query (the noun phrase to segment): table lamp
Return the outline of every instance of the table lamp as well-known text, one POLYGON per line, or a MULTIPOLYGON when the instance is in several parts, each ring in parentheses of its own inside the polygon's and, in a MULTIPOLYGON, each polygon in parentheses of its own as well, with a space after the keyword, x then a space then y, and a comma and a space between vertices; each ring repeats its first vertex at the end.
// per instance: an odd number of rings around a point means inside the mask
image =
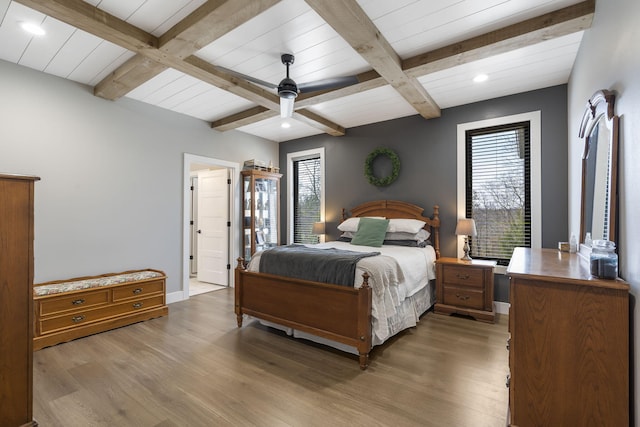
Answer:
POLYGON ((468 241, 468 236, 476 236, 477 234, 475 223, 474 219, 466 219, 459 219, 456 227, 455 234, 458 235, 463 235, 465 240, 463 248, 464 252, 464 256, 460 260, 467 261, 471 261, 472 259, 469 254, 470 248, 468 241))
POLYGON ((314 222, 313 226, 312 231, 313 234, 320 235, 325 234, 325 223, 323 222, 314 222))

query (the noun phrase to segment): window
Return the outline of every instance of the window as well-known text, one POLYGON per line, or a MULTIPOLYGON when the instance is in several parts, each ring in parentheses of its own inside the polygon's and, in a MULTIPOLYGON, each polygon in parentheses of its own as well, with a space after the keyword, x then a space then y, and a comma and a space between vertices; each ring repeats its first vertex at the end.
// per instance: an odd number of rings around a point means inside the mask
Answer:
POLYGON ((288 218, 288 243, 318 243, 321 237, 312 233, 313 223, 324 220, 324 148, 288 154, 288 218))
POLYGON ((500 265, 507 265, 515 246, 531 247, 530 142, 530 126, 529 121, 466 131, 466 153, 465 170, 466 182, 465 211, 466 217, 475 219, 477 236, 471 238, 471 257, 496 260, 500 265))
POLYGON ((499 265, 508 265, 514 246, 540 247, 540 207, 539 182, 540 178, 539 151, 539 112, 467 124, 458 126, 458 217, 474 218, 478 235, 470 239, 472 258, 497 260, 499 265))

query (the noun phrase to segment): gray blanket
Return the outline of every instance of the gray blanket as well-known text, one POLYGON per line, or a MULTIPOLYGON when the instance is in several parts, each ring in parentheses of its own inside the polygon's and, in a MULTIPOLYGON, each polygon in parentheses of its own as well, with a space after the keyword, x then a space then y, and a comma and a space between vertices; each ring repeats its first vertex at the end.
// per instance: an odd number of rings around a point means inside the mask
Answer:
POLYGON ((312 248, 300 245, 288 245, 274 248, 261 252, 259 272, 273 274, 295 278, 353 287, 357 262, 362 258, 380 255, 380 252, 360 252, 328 248, 324 249, 312 248))

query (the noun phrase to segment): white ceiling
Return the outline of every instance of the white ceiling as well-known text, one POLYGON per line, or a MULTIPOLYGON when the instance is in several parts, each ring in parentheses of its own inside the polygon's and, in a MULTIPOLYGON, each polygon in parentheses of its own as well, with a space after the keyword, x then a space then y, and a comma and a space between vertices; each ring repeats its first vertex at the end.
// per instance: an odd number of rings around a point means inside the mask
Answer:
POLYGON ((0 0, 0 59, 92 86, 119 88, 114 82, 129 69, 127 61, 144 57, 147 62, 156 60, 158 50, 152 46, 132 47, 129 36, 137 31, 156 37, 163 48, 163 34, 197 22, 203 8, 226 3, 246 4, 239 11, 215 10, 223 17, 222 22, 199 34, 207 43, 174 55, 169 67, 123 90, 111 99, 124 96, 211 122, 218 129, 232 128, 274 141, 283 141, 328 132, 320 123, 329 122, 330 133, 357 126, 418 114, 421 103, 411 103, 413 93, 390 75, 417 82, 419 97, 431 98, 440 109, 551 86, 567 82, 584 31, 591 23, 594 2, 565 0, 330 0, 365 16, 342 27, 322 13, 323 6, 312 6, 319 1, 288 0, 232 1, 178 0, 0 0), (236 81, 227 74, 207 68, 210 63, 276 84, 284 77, 285 69, 279 58, 282 53, 295 54, 290 76, 299 83, 334 77, 373 72, 379 78, 355 86, 349 91, 330 93, 328 98, 301 96, 296 100, 297 115, 289 120, 278 116, 276 91, 249 84, 250 96, 238 91, 236 81), (365 37, 360 20, 379 33, 369 42, 355 46, 351 38, 365 37), (20 27, 21 22, 33 22, 41 25, 47 33, 42 36, 31 36, 20 27), (261 114, 244 122, 237 122, 227 117, 249 110, 261 114), (529 21, 545 14, 551 14, 540 29, 529 21), (480 84, 471 82, 477 73, 486 73, 490 79, 480 84), (371 52, 391 64, 382 66, 371 58, 371 52), (512 35, 509 26, 515 24, 524 32, 512 35), (285 120, 292 126, 287 129, 280 127, 285 120), (474 40, 481 40, 484 45, 476 46, 474 40), (200 64, 194 73, 192 63, 200 64))

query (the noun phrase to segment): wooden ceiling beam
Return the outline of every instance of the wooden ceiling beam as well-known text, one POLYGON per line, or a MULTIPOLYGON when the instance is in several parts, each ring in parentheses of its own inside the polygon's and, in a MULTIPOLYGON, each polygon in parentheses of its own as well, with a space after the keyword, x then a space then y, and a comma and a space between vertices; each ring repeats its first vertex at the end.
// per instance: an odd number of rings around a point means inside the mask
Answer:
MULTIPOLYGON (((270 91, 225 72, 198 57, 186 53, 190 50, 197 49, 209 39, 219 36, 271 6, 280 0, 216 0, 207 2, 175 26, 159 39, 152 35, 81 0, 16 0, 28 7, 139 54, 128 61, 108 78, 113 82, 101 84, 94 92, 115 94, 124 90, 136 81, 150 78, 168 67, 172 68, 244 98, 272 111, 279 112, 279 97, 270 91), (219 25, 221 29, 210 29, 207 25, 219 25), (193 38, 191 41, 180 40, 183 36, 193 38), (106 89, 109 84, 113 84, 111 89, 106 89), (160 64, 158 68, 153 62, 160 64)), ((318 115, 309 112, 309 114, 298 114, 299 119, 312 126, 324 130, 333 135, 344 135, 344 128, 318 115)))
POLYGON ((346 132, 345 128, 328 120, 321 116, 306 109, 294 111, 293 118, 299 121, 333 136, 344 136, 346 132))
POLYGON ((591 25, 595 9, 595 0, 589 0, 530 19, 475 37, 406 59, 402 63, 403 70, 409 75, 417 77, 486 58, 536 44, 548 40, 588 29, 591 25))
MULTIPOLYGON (((473 61, 486 58, 499 53, 504 53, 548 40, 588 29, 591 25, 596 6, 593 0, 589 0, 527 20, 429 52, 412 57, 402 61, 402 67, 406 74, 417 77, 473 61)), ((374 69, 358 75, 359 83, 342 88, 309 94, 301 94, 296 100, 296 108, 303 108, 386 85, 388 83, 374 69)), ((221 119, 228 130, 261 120, 258 116, 252 121, 248 111, 242 117, 242 121, 233 122, 233 116, 221 119)))
POLYGON ((159 43, 158 38, 82 0, 15 0, 16 2, 80 29, 129 50, 136 52, 142 52, 148 50, 153 51, 157 50, 159 43))
MULTIPOLYGON (((193 55, 183 58, 171 55, 158 49, 159 41, 153 36, 80 0, 17 0, 25 5, 92 34, 140 54, 149 60, 159 63, 166 67, 170 67, 273 110, 279 111, 279 98, 269 91, 216 68, 211 64, 193 55)), ((132 60, 126 63, 127 67, 132 67, 140 64, 143 60, 132 60)))
MULTIPOLYGON (((256 16, 281 0, 211 0, 206 2, 160 37, 158 47, 161 52, 177 58, 186 58, 223 35, 256 16)), ((114 100, 121 97, 167 69, 166 65, 159 62, 152 62, 142 54, 138 54, 121 66, 94 87, 94 94, 107 99, 114 100)))
MULTIPOLYGON (((207 44, 270 7, 280 0, 210 0, 158 38, 81 0, 15 0, 19 3, 130 50, 138 53, 94 88, 95 94, 108 99, 116 99, 170 67, 256 103, 258 106, 213 122, 212 127, 218 130, 229 130, 276 116, 279 110, 279 98, 272 92, 216 68, 192 54, 207 44)), ((309 5, 318 13, 375 68, 358 75, 359 83, 342 88, 300 95, 296 100, 294 118, 333 135, 344 135, 344 128, 306 109, 310 106, 390 84, 400 93, 425 117, 437 117, 439 108, 417 80, 419 76, 513 50, 589 28, 595 11, 595 0, 589 0, 432 51, 402 61, 354 0, 337 0, 330 2, 308 0, 309 5)))
POLYGON ((216 120, 211 123, 212 128, 223 132, 254 123, 277 116, 279 113, 261 106, 257 106, 247 110, 216 120))
POLYGON ((415 77, 407 75, 402 68, 401 59, 355 0, 305 0, 308 5, 313 9, 346 41, 401 95, 425 118, 440 117, 440 108, 415 77))

